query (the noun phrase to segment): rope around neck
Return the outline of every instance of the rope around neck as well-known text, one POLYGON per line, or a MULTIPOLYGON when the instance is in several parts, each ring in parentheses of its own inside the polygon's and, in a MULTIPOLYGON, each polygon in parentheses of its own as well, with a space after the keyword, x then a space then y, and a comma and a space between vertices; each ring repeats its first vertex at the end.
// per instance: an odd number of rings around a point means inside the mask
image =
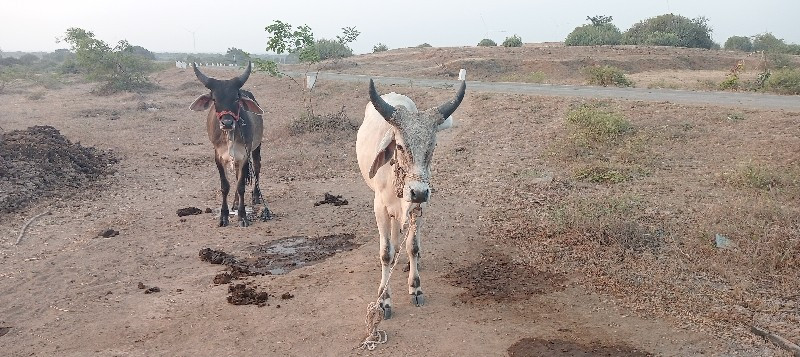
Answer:
MULTIPOLYGON (((380 290, 377 300, 369 303, 367 307, 367 311, 365 319, 365 323, 367 326, 367 335, 364 340, 358 347, 364 349, 372 351, 380 344, 385 344, 388 340, 388 335, 386 331, 378 329, 378 326, 383 319, 383 310, 380 304, 381 298, 389 285, 392 273, 399 260, 401 249, 397 249, 395 253, 394 262, 390 268, 386 283, 380 290)), ((421 215, 422 211, 421 205, 417 204, 409 213, 407 221, 406 233, 399 247, 404 247, 408 237, 416 234, 416 218, 421 215)))

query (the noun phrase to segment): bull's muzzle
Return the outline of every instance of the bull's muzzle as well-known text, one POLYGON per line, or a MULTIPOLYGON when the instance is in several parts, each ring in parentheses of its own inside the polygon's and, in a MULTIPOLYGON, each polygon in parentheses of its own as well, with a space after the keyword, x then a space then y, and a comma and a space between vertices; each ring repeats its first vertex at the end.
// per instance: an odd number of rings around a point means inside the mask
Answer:
POLYGON ((424 203, 428 201, 429 195, 429 191, 431 191, 427 188, 412 188, 409 193, 411 202, 414 203, 424 203))
POLYGON ((235 126, 235 120, 232 118, 228 117, 224 117, 219 121, 220 125, 220 129, 225 130, 233 130, 235 126))

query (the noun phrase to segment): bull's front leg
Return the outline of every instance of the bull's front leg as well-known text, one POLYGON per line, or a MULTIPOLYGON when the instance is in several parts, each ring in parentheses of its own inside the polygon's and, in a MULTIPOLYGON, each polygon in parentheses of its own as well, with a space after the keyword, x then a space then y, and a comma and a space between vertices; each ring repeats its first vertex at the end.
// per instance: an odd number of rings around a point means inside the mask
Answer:
POLYGON ((237 187, 236 193, 238 202, 237 212, 239 220, 239 227, 249 227, 249 222, 246 213, 244 199, 246 175, 250 174, 249 173, 249 165, 246 159, 242 164, 236 165, 237 187))
POLYGON ((224 165, 220 159, 216 154, 215 157, 215 161, 219 172, 221 187, 222 199, 222 203, 220 213, 219 226, 222 227, 229 225, 229 210, 227 202, 227 197, 229 192, 230 186, 228 179, 227 179, 224 165))
POLYGON ((419 273, 419 266, 421 246, 420 247, 421 233, 421 228, 423 225, 423 219, 421 216, 417 216, 413 221, 414 227, 410 227, 410 232, 413 236, 408 237, 406 243, 406 249, 409 260, 409 272, 408 279, 409 293, 411 297, 411 303, 416 306, 422 306, 424 303, 424 296, 421 287, 421 283, 419 273))
POLYGON ((380 248, 379 249, 379 255, 382 271, 381 279, 378 291, 380 305, 384 313, 384 319, 389 319, 392 317, 391 296, 389 281, 390 270, 394 263, 395 259, 395 248, 391 237, 393 226, 391 222, 392 220, 380 199, 376 196, 374 203, 374 208, 379 235, 380 248))

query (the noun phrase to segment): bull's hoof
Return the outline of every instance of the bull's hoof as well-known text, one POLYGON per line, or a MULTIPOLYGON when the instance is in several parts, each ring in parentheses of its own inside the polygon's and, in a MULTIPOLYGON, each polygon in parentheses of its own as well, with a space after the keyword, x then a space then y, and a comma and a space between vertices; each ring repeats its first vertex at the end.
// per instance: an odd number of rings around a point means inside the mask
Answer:
POLYGON ((260 215, 260 219, 265 222, 272 219, 273 217, 272 213, 269 210, 265 205, 260 215))
POLYGON ((239 226, 242 227, 247 227, 251 224, 250 223, 247 219, 240 219, 239 222, 239 226))
POLYGON ((219 227, 224 227, 228 226, 229 222, 227 215, 222 215, 220 218, 219 223, 219 227))
POLYGON ((262 201, 254 192, 252 200, 252 205, 254 206, 258 205, 262 203, 262 201))
POLYGON ((382 307, 383 313, 383 318, 384 320, 388 320, 391 319, 392 315, 392 309, 390 305, 385 305, 382 307))
POLYGON ((419 307, 424 305, 424 296, 422 292, 421 291, 411 295, 411 302, 414 306, 419 307))

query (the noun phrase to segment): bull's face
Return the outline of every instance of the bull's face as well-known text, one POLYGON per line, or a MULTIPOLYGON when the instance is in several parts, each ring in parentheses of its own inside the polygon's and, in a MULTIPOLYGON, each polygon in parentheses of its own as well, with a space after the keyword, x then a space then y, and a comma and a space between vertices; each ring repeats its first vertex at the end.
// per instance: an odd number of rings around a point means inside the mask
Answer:
POLYGON ((195 100, 190 107, 192 110, 201 111, 207 110, 213 106, 214 113, 219 122, 220 129, 227 132, 235 129, 238 122, 243 113, 242 109, 259 114, 264 113, 256 102, 241 94, 240 90, 248 78, 251 70, 251 64, 247 68, 241 76, 228 80, 221 80, 207 77, 194 65, 194 70, 197 77, 211 92, 207 94, 202 95, 195 100))
POLYGON ((374 83, 370 80, 370 98, 376 109, 392 127, 385 135, 378 149, 378 154, 370 171, 370 177, 374 176, 377 169, 387 161, 392 162, 394 171, 397 194, 409 207, 411 203, 426 203, 430 195, 430 167, 436 145, 436 137, 437 129, 455 110, 463 99, 466 84, 463 82, 455 99, 438 107, 419 112, 413 112, 402 106, 394 107, 385 102, 377 93, 374 87, 374 83))

